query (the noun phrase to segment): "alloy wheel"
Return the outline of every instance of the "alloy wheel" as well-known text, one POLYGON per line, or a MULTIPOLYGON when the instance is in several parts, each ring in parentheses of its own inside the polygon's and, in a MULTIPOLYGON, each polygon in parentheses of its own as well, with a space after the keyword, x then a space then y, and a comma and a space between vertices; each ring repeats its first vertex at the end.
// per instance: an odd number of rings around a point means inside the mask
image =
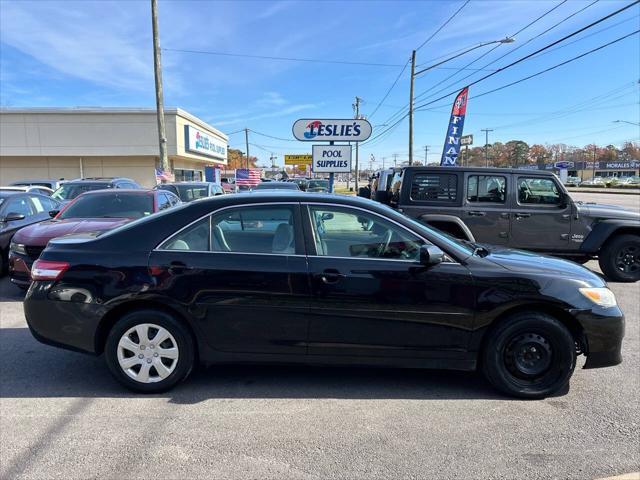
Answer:
POLYGON ((638 272, 640 269, 640 247, 636 245, 626 245, 621 248, 616 255, 615 262, 616 268, 625 273, 630 274, 638 272))
POLYGON ((137 324, 125 332, 118 342, 117 353, 118 362, 123 371, 132 379, 141 383, 152 383, 159 382, 167 378, 175 369, 178 363, 179 353, 178 345, 175 339, 167 329, 151 323, 137 324))

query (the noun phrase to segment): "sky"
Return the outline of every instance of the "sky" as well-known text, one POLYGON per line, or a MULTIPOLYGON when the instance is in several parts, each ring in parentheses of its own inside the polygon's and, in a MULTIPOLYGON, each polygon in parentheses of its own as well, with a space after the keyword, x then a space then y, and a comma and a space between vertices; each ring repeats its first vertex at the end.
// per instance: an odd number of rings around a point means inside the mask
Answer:
MULTIPOLYGON (((159 0, 159 24, 162 53, 165 105, 183 108, 229 135, 229 146, 245 151, 243 128, 250 128, 250 153, 267 165, 272 154, 281 165, 285 153, 310 153, 310 145, 293 140, 290 127, 297 118, 352 118, 354 98, 361 97, 360 113, 374 126, 371 140, 361 145, 360 157, 367 167, 372 156, 377 167, 408 158, 408 118, 401 119, 408 105, 410 68, 404 68, 416 48, 417 70, 449 60, 415 78, 415 88, 414 157, 423 161, 427 144, 429 163, 440 159, 452 102, 457 90, 631 3, 631 0, 583 0, 489 1, 478 0, 432 1, 197 1, 159 0), (514 43, 484 45, 449 61, 452 55, 479 45, 515 35, 514 43), (297 58, 315 61, 290 61, 218 54, 297 58), (462 7, 446 26, 439 28, 462 7), (359 63, 323 63, 318 61, 359 63)), ((0 106, 5 107, 155 107, 150 4, 148 0, 106 1, 32 1, 0 0, 0 106)), ((543 74, 492 93, 477 96, 554 66, 640 29, 639 4, 531 58, 470 87, 464 134, 473 134, 476 146, 484 144, 483 128, 491 129, 489 142, 519 139, 528 143, 613 144, 640 140, 640 126, 615 121, 640 122, 640 38, 637 34, 543 74)))

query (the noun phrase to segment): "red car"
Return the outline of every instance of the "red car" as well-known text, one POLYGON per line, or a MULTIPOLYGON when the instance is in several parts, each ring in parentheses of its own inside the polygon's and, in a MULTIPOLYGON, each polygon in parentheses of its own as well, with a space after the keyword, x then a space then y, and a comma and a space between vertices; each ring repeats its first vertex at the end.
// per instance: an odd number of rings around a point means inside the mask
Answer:
POLYGON ((38 257, 52 238, 78 233, 101 232, 123 225, 131 221, 174 206, 181 203, 179 198, 171 192, 160 190, 142 190, 111 189, 90 191, 80 195, 61 210, 48 212, 53 218, 49 220, 23 228, 12 237, 9 253, 9 273, 11 281, 24 289, 30 285, 30 272, 32 264, 38 257))

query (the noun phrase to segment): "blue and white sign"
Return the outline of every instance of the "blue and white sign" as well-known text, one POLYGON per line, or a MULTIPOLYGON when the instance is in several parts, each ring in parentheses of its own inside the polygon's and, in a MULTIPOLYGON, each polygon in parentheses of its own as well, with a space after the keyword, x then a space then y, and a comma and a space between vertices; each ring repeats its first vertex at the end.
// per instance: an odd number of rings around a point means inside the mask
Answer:
POLYGON ((554 167, 557 169, 565 169, 574 168, 574 162, 568 161, 559 161, 554 163, 554 167))
POLYGON ((185 125, 185 150, 193 153, 210 157, 226 162, 227 158, 227 143, 190 125, 185 125))
POLYGON ((315 173, 347 173, 351 171, 351 157, 352 147, 349 145, 312 145, 312 171, 315 173))
POLYGON ((298 140, 303 141, 347 141, 360 142, 369 138, 372 132, 372 128, 369 122, 363 119, 299 119, 293 125, 292 129, 294 137, 298 140))

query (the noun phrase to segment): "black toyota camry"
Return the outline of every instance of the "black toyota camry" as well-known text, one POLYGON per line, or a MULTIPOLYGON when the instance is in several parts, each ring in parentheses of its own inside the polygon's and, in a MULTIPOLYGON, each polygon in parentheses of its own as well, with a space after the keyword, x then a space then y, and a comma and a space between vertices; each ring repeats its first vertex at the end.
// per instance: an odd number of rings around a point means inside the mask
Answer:
POLYGON ((370 200, 342 196, 279 191, 203 199, 133 222, 106 233, 74 235, 52 240, 32 269, 33 281, 23 305, 32 334, 44 343, 105 356, 110 371, 123 385, 140 392, 160 392, 185 379, 197 362, 206 364, 236 362, 365 365, 481 370, 495 387, 510 395, 536 399, 556 392, 569 382, 579 354, 586 355, 585 369, 620 364, 624 321, 614 296, 601 278, 575 263, 518 251, 461 242, 370 200))

